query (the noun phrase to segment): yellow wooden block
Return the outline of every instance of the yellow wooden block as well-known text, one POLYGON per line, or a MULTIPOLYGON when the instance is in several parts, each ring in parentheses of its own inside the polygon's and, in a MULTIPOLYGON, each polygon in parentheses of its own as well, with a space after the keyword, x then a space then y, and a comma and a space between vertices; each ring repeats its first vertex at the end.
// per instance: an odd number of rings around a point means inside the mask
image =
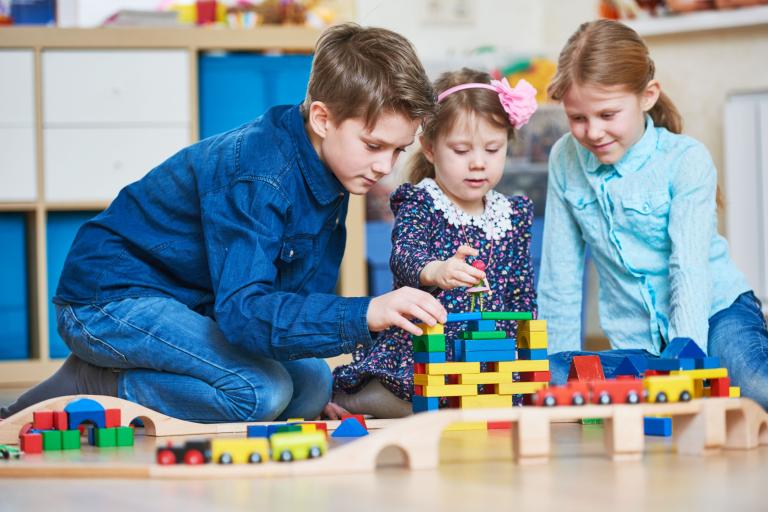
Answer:
POLYGON ((426 373, 430 375, 466 374, 473 373, 480 373, 480 362, 448 362, 446 363, 430 363, 426 364, 426 373))
POLYGON ((711 397, 711 389, 710 387, 707 387, 703 388, 703 397, 711 397))
POLYGON ((548 386, 548 382, 512 382, 514 383, 499 384, 497 387, 497 392, 502 395, 523 394, 530 394, 535 392, 548 386))
POLYGON ((527 333, 534 332, 546 332, 546 320, 537 319, 537 320, 518 321, 518 334, 523 332, 527 333))
POLYGON ((460 408, 501 408, 512 407, 512 395, 507 395, 483 394, 484 395, 468 396, 462 396, 460 399, 460 408))
POLYGON ((703 380, 702 380, 696 379, 698 380, 694 380, 694 384, 693 397, 696 398, 703 398, 704 396, 704 384, 703 380))
POLYGON ((423 396, 428 397, 444 397, 478 395, 477 385, 447 384, 449 385, 431 385, 423 387, 423 396))
POLYGON ((542 360, 521 360, 498 362, 497 371, 503 373, 512 372, 524 372, 545 371, 549 371, 549 362, 546 358, 542 360))
POLYGON ((492 384, 509 383, 513 382, 513 377, 512 373, 488 372, 481 372, 483 373, 469 374, 463 374, 459 376, 459 384, 492 384))
POLYGON ((414 374, 414 384, 417 385, 427 386, 438 385, 444 385, 446 384, 444 375, 436 375, 418 374, 414 374))
POLYGON ((739 398, 740 396, 740 387, 738 386, 730 386, 729 389, 729 397, 734 398, 739 398))
POLYGON ((285 421, 287 422, 301 422, 305 421, 304 418, 290 418, 285 421))
POLYGON ((429 326, 428 324, 421 323, 417 326, 422 329, 424 335, 440 334, 444 334, 444 324, 437 323, 433 326, 429 326))
POLYGON ((694 379, 711 379, 724 377, 728 377, 727 368, 715 368, 713 369, 680 370, 670 372, 670 375, 684 375, 694 379))
POLYGON ((529 333, 518 333, 517 340, 517 347, 525 349, 538 349, 547 348, 548 344, 546 332, 531 332, 529 333))
POLYGON ((452 424, 446 427, 444 431, 457 431, 480 430, 487 430, 487 421, 479 421, 477 422, 461 422, 452 424))
POLYGON ((317 431, 317 426, 314 424, 300 424, 302 433, 315 432, 317 431))

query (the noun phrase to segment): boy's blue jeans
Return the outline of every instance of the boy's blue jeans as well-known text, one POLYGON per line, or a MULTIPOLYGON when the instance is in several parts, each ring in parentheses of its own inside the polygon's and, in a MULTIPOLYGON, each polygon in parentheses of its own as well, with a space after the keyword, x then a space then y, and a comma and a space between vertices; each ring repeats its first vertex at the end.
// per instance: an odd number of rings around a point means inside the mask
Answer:
POLYGON ((327 362, 317 359, 306 359, 284 362, 258 357, 242 351, 227 341, 212 318, 194 312, 181 303, 169 298, 148 297, 121 300, 105 304, 56 306, 58 331, 75 356, 97 366, 122 369, 118 379, 118 396, 179 419, 198 422, 266 421, 277 419, 317 417, 331 397, 332 378, 327 362))
MULTIPOLYGON (((763 408, 768 409, 768 330, 759 301, 752 292, 746 292, 738 297, 731 306, 713 315, 709 321, 708 355, 719 358, 722 366, 727 368, 732 385, 741 386, 741 396, 750 398, 759 403, 763 408)), ((560 385, 566 382, 572 357, 576 355, 600 355, 605 375, 610 376, 626 355, 634 354, 655 357, 643 350, 612 350, 601 352, 572 351, 556 353, 549 356, 552 383, 560 385)))

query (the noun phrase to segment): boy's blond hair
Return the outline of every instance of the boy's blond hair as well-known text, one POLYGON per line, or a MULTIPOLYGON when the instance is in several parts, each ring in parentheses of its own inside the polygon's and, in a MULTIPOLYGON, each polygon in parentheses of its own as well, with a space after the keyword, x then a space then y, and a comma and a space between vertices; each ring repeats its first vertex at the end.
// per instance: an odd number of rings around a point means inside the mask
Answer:
POLYGON ((403 36, 382 28, 365 28, 353 23, 347 23, 327 28, 317 42, 303 111, 306 116, 313 101, 321 101, 328 107, 335 125, 349 118, 361 118, 368 128, 372 127, 382 113, 395 113, 403 115, 410 119, 421 119, 434 110, 434 94, 430 83, 412 45, 403 36))

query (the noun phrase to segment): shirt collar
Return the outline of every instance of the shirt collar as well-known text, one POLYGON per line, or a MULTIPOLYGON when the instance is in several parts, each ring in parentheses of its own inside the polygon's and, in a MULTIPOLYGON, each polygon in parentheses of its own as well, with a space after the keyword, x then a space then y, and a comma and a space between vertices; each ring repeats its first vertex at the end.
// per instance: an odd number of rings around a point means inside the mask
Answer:
POLYGON ((347 192, 328 166, 320 159, 306 131, 304 119, 301 113, 299 105, 291 107, 284 115, 283 121, 293 141, 298 152, 298 163, 307 184, 312 193, 319 203, 326 205, 346 195, 347 192))
MULTIPOLYGON (((623 176, 635 172, 641 168, 655 151, 658 141, 658 135, 653 122, 650 116, 646 116, 645 132, 639 141, 629 148, 629 149, 617 163, 613 164, 613 167, 619 175, 623 176)), ((579 144, 577 144, 577 152, 582 166, 588 173, 594 173, 601 169, 605 168, 594 154, 579 144)))

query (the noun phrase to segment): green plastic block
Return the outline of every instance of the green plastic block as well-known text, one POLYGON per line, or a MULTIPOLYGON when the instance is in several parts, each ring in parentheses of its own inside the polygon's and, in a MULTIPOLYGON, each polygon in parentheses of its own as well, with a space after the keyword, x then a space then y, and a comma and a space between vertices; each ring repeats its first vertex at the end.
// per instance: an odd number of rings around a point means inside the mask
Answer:
POLYGON ((416 352, 445 352, 446 346, 446 335, 434 334, 432 335, 412 336, 413 344, 413 350, 416 352))
POLYGON ((288 432, 301 432, 301 429, 302 430, 300 425, 280 425, 275 428, 275 432, 277 433, 288 432))
POLYGON ((116 427, 116 443, 118 447, 133 446, 134 444, 134 429, 130 427, 116 427))
POLYGON ((482 312, 482 320, 532 320, 533 317, 531 312, 482 312))
POLYGON ((466 331, 461 333, 461 337, 466 340, 469 339, 473 340, 486 339, 503 339, 509 337, 505 331, 472 331, 466 332, 466 331))
POLYGON ((62 449, 62 431, 54 430, 46 430, 42 431, 43 441, 43 451, 57 451, 62 449))
POLYGON ((114 428, 97 428, 95 431, 95 445, 100 448, 111 447, 115 447, 117 444, 117 429, 113 427, 114 428))
POLYGON ((582 419, 581 420, 581 424, 584 425, 601 425, 604 423, 602 418, 584 418, 582 419))
POLYGON ((62 439, 62 450, 79 450, 81 447, 81 436, 79 430, 75 429, 76 430, 70 430, 62 431, 61 435, 62 439))

